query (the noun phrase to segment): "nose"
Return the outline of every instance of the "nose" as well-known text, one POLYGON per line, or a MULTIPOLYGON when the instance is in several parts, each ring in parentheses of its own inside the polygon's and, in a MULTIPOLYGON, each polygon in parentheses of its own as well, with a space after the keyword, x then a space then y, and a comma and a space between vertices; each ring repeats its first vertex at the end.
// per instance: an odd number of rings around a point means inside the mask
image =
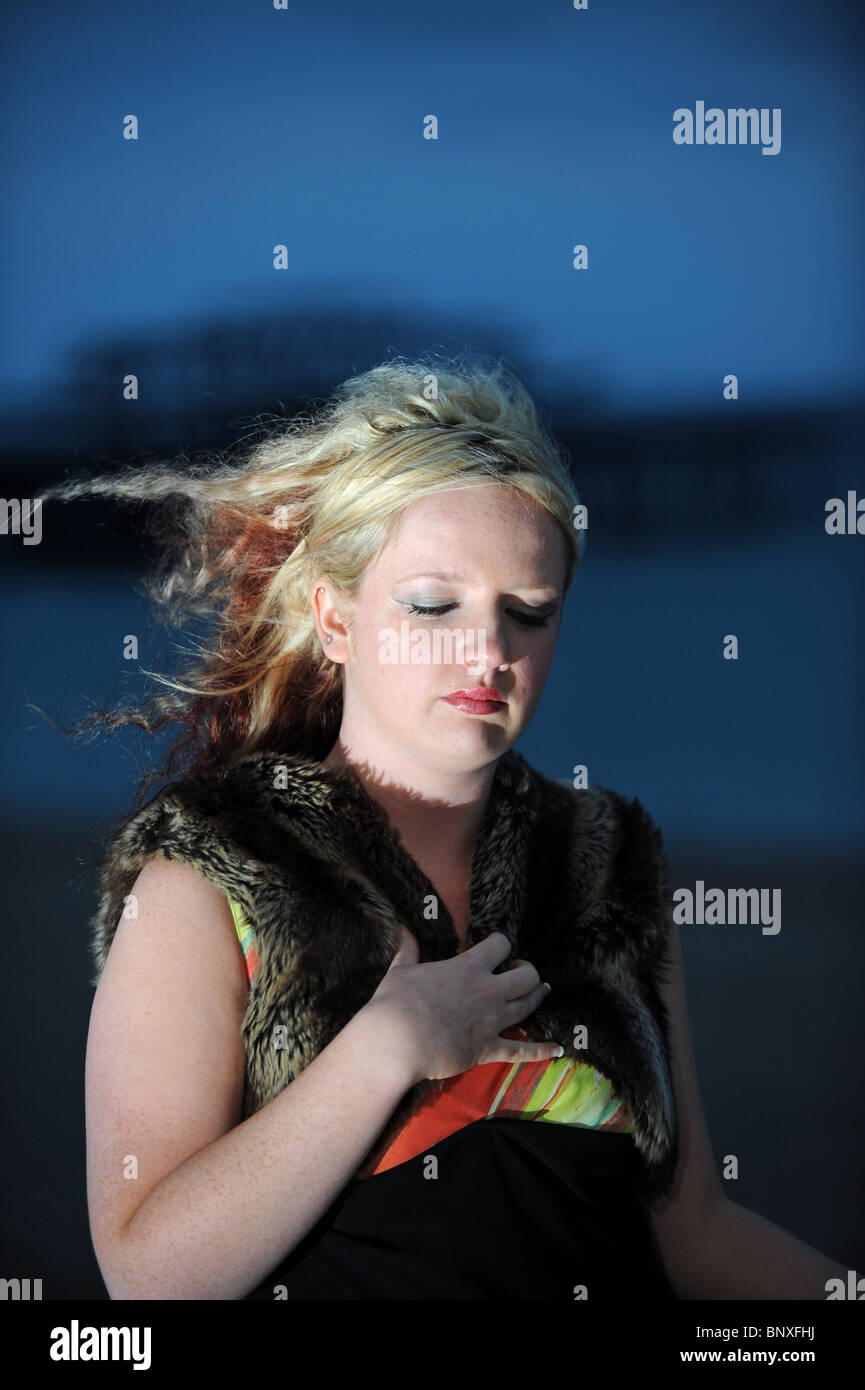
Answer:
POLYGON ((502 620, 498 619, 487 623, 473 630, 474 640, 471 652, 467 643, 466 652, 466 668, 473 678, 477 678, 491 671, 507 667, 511 660, 510 651, 502 620))

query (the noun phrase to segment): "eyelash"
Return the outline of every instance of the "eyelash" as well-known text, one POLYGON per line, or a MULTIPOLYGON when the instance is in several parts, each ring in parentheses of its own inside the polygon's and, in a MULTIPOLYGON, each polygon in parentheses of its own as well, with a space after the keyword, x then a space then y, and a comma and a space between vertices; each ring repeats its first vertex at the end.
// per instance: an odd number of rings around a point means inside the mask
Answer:
MULTIPOLYGON (((429 617, 440 616, 456 606, 452 604, 426 608, 415 604, 408 604, 409 612, 415 615, 429 617)), ((524 626, 542 628, 547 626, 552 615, 547 615, 541 618, 513 612, 512 616, 524 626)))

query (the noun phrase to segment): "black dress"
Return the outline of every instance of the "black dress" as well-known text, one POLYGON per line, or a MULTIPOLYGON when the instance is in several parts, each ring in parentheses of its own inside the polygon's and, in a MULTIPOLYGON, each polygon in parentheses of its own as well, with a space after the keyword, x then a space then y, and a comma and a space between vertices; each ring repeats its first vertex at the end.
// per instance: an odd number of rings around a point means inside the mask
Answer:
POLYGON ((602 1301, 668 1300, 677 1298, 655 1250, 651 1227, 632 1183, 639 1161, 632 1135, 567 1124, 529 1122, 523 1118, 491 1116, 463 1126, 416 1157, 348 1185, 298 1246, 246 1297, 253 1300, 408 1299, 441 1300, 494 1299, 546 1299, 602 1301))

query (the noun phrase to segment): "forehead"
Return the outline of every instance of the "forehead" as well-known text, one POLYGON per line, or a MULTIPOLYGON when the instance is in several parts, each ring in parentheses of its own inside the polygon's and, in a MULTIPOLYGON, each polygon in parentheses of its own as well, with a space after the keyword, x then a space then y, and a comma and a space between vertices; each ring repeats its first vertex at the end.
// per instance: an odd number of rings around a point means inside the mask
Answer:
POLYGON ((566 558, 566 544, 554 517, 531 498, 491 484, 465 489, 453 489, 412 502, 399 517, 394 534, 379 556, 376 568, 383 577, 434 571, 449 578, 473 582, 507 574, 524 587, 530 581, 547 584, 557 583, 566 558))

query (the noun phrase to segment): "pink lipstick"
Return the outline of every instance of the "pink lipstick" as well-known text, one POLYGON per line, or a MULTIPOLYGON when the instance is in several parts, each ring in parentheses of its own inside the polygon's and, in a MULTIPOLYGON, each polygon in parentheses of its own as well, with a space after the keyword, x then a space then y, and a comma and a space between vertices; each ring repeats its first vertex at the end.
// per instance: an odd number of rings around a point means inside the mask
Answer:
POLYGON ((444 698, 447 703, 465 712, 476 714, 490 714, 503 710, 506 706, 506 700, 493 689, 478 687, 461 689, 444 698))

